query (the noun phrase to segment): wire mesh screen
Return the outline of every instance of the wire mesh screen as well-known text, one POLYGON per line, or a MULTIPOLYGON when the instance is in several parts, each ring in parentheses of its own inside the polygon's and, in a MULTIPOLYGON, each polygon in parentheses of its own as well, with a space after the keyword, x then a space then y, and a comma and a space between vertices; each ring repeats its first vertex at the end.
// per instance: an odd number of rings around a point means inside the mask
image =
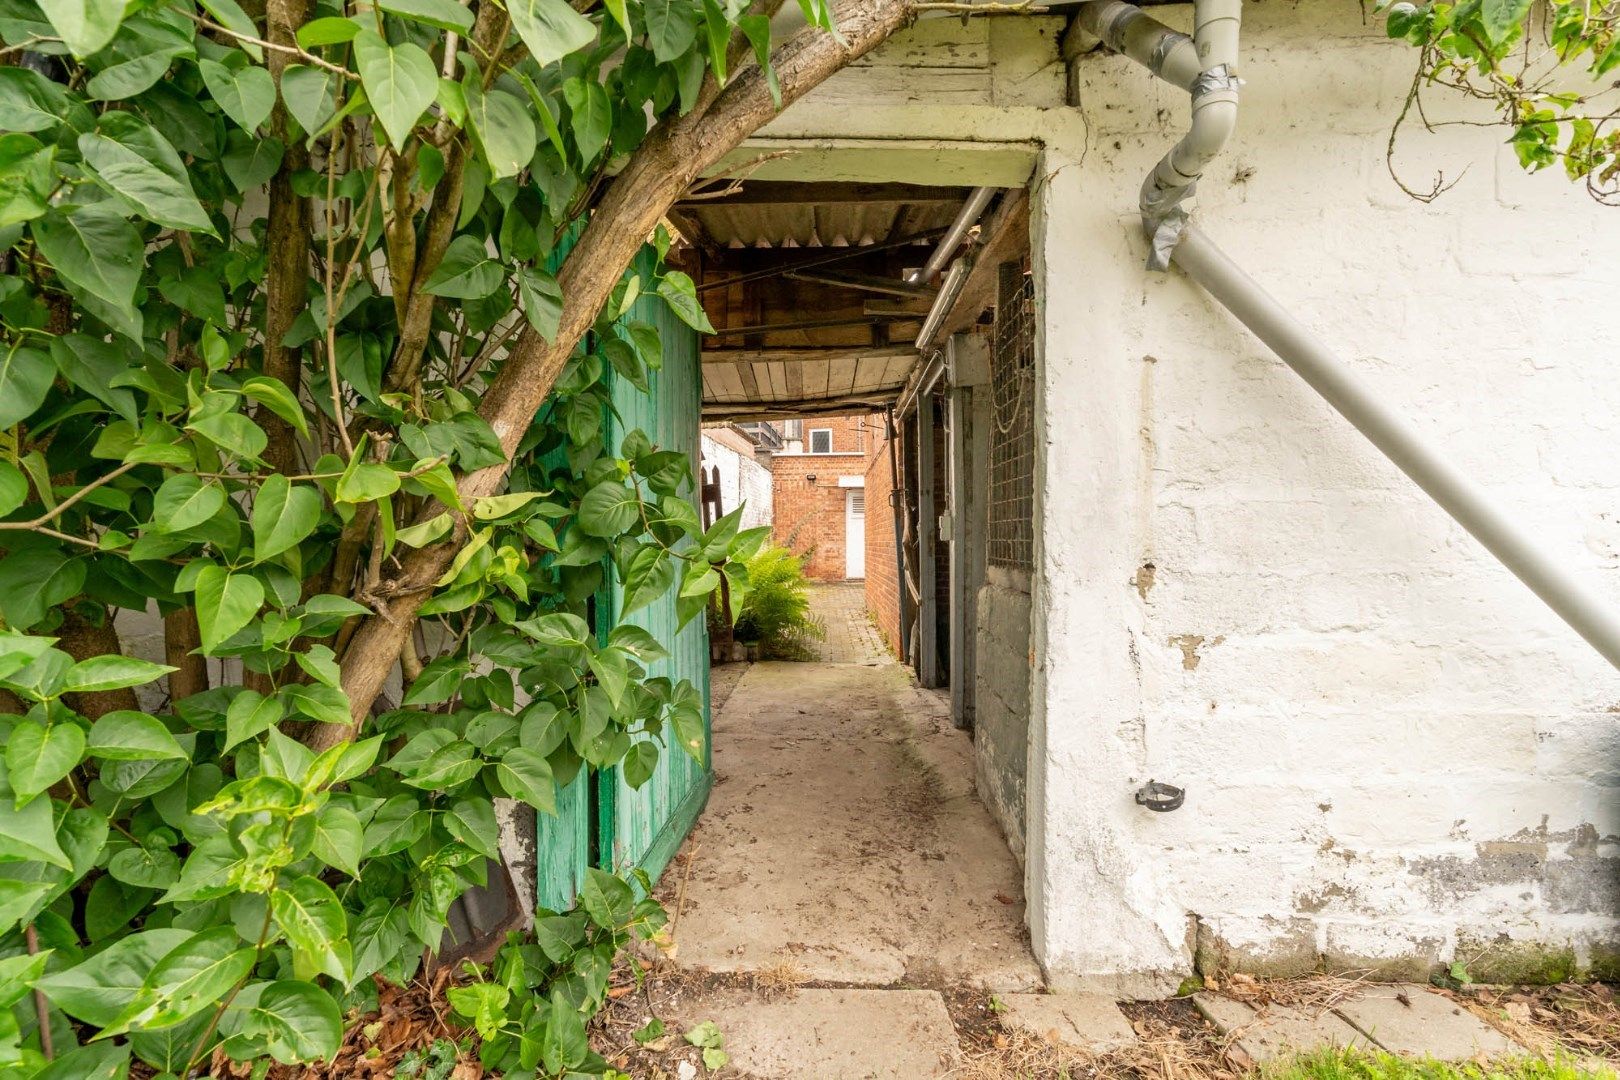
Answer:
POLYGON ((991 385, 994 397, 987 558, 991 565, 1030 572, 1033 562, 1034 431, 1033 423, 1035 327, 1033 279, 1017 264, 1005 264, 1000 275, 991 362, 991 385))

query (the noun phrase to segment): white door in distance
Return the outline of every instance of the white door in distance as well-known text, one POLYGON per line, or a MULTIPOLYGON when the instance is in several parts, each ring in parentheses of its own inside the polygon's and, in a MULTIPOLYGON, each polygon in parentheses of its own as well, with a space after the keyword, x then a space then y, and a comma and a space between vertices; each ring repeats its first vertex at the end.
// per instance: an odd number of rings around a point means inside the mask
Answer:
POLYGON ((845 576, 851 579, 865 578, 865 519, 864 488, 848 488, 846 492, 845 534, 845 576))

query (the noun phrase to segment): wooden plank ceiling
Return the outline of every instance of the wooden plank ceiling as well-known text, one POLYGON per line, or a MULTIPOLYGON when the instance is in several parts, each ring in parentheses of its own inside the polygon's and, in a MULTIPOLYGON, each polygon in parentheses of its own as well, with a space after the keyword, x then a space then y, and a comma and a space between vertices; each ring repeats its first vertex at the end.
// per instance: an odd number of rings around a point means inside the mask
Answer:
POLYGON ((917 363, 914 342, 935 295, 936 283, 907 284, 904 274, 922 266, 970 193, 968 188, 898 184, 744 181, 710 188, 677 204, 668 216, 694 250, 690 256, 703 305, 717 332, 702 341, 703 409, 704 420, 742 420, 872 411, 892 402, 917 363))

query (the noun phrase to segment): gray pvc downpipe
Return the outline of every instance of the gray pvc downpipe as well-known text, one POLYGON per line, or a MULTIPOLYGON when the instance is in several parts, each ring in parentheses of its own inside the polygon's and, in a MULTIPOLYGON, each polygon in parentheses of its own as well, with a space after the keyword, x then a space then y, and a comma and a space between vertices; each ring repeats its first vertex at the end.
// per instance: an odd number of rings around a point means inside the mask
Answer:
POLYGON ((1620 668, 1620 621, 1613 608, 1534 541, 1475 484, 1450 463, 1348 369, 1337 356, 1234 263, 1200 229, 1187 225, 1173 254, 1174 261, 1282 359, 1426 493, 1615 667, 1620 668))
POLYGON ((1193 40, 1200 72, 1188 86, 1186 38, 1119 0, 1101 0, 1083 5, 1076 17, 1084 29, 1193 95, 1193 122, 1189 131, 1152 172, 1141 190, 1144 225, 1155 250, 1149 265, 1162 269, 1172 259, 1276 354, 1612 665, 1620 670, 1620 617, 1599 592, 1569 571, 1387 405, 1353 375, 1344 363, 1188 220, 1181 203, 1192 194, 1197 177, 1219 151, 1235 121, 1238 0, 1195 0, 1193 40), (1218 111, 1201 106, 1200 91, 1216 87, 1218 111))
POLYGON ((1197 0, 1194 7, 1194 33, 1190 39, 1121 0, 1101 0, 1081 5, 1075 19, 1084 30, 1191 94, 1192 118, 1187 132, 1154 168, 1142 185, 1139 201, 1152 246, 1148 262, 1150 269, 1167 269, 1172 248, 1189 216, 1184 204, 1195 195, 1197 180, 1229 140, 1237 121, 1240 82, 1237 76, 1238 42, 1242 0, 1197 0))

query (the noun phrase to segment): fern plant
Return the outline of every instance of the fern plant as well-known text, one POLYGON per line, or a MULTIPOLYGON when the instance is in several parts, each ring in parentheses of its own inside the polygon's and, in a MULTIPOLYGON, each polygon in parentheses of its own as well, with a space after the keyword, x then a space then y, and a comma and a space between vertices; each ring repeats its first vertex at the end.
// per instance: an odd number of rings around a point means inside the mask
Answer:
POLYGON ((775 544, 763 547, 747 564, 749 589, 738 614, 735 633, 738 640, 758 644, 762 657, 769 659, 804 659, 808 651, 809 641, 825 639, 825 628, 810 614, 807 582, 804 571, 804 557, 775 544))

